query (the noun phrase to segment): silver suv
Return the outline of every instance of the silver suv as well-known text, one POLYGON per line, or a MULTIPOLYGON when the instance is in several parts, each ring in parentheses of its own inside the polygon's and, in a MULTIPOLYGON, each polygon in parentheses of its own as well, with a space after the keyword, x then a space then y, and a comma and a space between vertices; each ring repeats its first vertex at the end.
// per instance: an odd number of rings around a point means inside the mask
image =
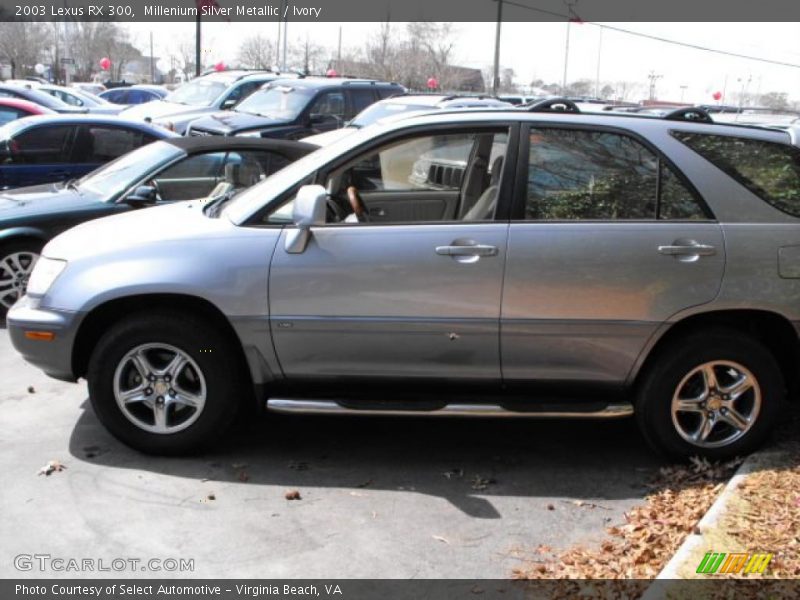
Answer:
POLYGON ((257 406, 280 412, 535 417, 620 417, 634 413, 648 442, 669 456, 722 458, 749 452, 763 442, 797 384, 800 311, 800 153, 789 132, 714 123, 700 110, 683 111, 663 118, 581 113, 568 105, 562 113, 550 107, 429 114, 367 128, 312 153, 228 201, 182 204, 142 210, 80 225, 49 242, 29 281, 28 293, 7 314, 11 340, 24 358, 60 380, 86 377, 96 415, 117 438, 146 453, 177 453, 193 450, 226 429, 240 409, 257 406))

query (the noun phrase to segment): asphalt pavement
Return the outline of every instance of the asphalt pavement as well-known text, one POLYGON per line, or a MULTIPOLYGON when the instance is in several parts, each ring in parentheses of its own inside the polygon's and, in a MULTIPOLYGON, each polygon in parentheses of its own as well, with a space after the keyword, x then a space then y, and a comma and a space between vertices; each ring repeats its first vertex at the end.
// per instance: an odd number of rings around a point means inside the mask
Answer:
POLYGON ((85 382, 70 384, 51 380, 17 356, 4 329, 0 328, 0 552, 0 577, 62 577, 431 578, 504 578, 540 544, 556 548, 600 542, 608 525, 624 521, 623 513, 646 495, 644 484, 662 464, 646 447, 632 421, 583 421, 267 416, 237 428, 212 451, 189 459, 144 456, 114 440, 98 422, 89 404, 85 382), (49 475, 37 474, 51 460, 66 467, 49 475), (186 570, 168 571, 183 558, 186 570), (296 490, 301 498, 287 501, 286 494, 296 490))

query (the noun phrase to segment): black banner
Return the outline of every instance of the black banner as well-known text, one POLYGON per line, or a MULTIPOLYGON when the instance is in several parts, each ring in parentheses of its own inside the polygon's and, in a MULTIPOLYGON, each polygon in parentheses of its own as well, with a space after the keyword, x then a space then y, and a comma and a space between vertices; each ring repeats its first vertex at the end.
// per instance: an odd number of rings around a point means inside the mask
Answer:
POLYGON ((78 580, 0 580, 0 596, 3 600, 20 599, 55 600, 123 600, 127 599, 150 600, 298 600, 306 598, 353 600, 395 599, 444 600, 467 598, 477 599, 530 600, 563 598, 578 599, 627 599, 659 600, 670 597, 700 599, 711 598, 796 598, 800 592, 800 580, 740 579, 707 578, 699 580, 541 580, 529 581, 507 580, 213 580, 126 580, 122 579, 78 580))
POLYGON ((757 2, 725 2, 716 0, 584 0, 568 4, 560 0, 171 0, 164 2, 156 0, 0 0, 0 21, 23 20, 54 21, 60 20, 141 22, 152 21, 194 21, 198 19, 237 22, 276 22, 280 20, 303 22, 376 22, 386 21, 483 22, 496 21, 499 15, 506 22, 554 21, 597 22, 633 21, 646 22, 732 22, 737 21, 772 22, 800 21, 800 2, 781 0, 761 0, 757 2))

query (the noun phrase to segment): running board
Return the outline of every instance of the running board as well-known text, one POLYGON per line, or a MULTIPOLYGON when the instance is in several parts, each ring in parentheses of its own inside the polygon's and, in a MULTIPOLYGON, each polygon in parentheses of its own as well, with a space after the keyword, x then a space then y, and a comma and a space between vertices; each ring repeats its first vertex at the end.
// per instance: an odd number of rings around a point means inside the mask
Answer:
POLYGON ((367 409, 347 408, 334 401, 271 398, 267 400, 266 406, 268 411, 286 414, 362 415, 371 416, 420 416, 493 417, 534 418, 618 418, 633 415, 633 406, 628 403, 612 403, 601 409, 590 411, 572 411, 568 410, 552 411, 516 411, 507 409, 497 405, 470 403, 455 403, 433 410, 378 409, 372 408, 367 409))

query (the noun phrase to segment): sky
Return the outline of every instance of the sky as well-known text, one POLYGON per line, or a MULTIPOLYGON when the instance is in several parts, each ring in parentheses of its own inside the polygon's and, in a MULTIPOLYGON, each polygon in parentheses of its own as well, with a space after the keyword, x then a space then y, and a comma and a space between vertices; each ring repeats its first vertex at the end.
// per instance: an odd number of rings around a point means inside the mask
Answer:
MULTIPOLYGON (((677 46, 603 29, 590 23, 569 25, 570 38, 567 80, 588 79, 595 82, 599 61, 600 81, 627 81, 641 84, 640 97, 646 97, 649 84, 648 75, 651 71, 660 76, 656 82, 657 97, 664 100, 710 103, 714 92, 725 92, 727 98, 743 90, 753 93, 786 92, 791 99, 800 100, 800 23, 633 23, 606 23, 612 26, 692 44, 789 63, 796 67, 779 66, 677 46)), ((515 70, 517 84, 526 85, 536 79, 557 83, 563 81, 567 23, 518 22, 502 24, 501 47, 501 65, 515 70)), ((259 32, 277 40, 278 24, 274 22, 246 23, 203 23, 203 47, 213 59, 209 62, 234 62, 240 40, 259 32)), ((380 28, 378 23, 290 23, 288 27, 289 40, 296 42, 309 38, 319 45, 336 48, 341 25, 344 48, 360 48, 380 28)), ((483 69, 492 65, 496 23, 454 23, 454 63, 483 69)), ((177 43, 194 40, 194 22, 180 23, 137 23, 129 25, 137 45, 145 51, 152 30, 155 56, 167 55, 177 43)), ((400 33, 405 24, 395 22, 394 26, 400 33)))

